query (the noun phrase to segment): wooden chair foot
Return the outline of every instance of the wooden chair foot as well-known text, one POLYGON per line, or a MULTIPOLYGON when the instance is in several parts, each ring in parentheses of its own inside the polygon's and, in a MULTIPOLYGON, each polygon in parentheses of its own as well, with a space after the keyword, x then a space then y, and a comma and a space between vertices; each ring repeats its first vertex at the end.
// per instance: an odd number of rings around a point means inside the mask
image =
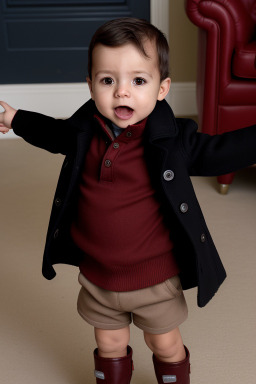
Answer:
POLYGON ((229 188, 229 184, 219 184, 219 190, 220 194, 225 195, 228 193, 229 188))

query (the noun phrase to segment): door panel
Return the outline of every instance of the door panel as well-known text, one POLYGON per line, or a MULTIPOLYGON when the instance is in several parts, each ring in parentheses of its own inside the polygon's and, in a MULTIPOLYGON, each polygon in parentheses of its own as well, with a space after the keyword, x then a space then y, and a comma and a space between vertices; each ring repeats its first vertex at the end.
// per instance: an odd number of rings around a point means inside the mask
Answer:
POLYGON ((133 16, 150 20, 150 0, 114 0, 110 1, 102 0, 9 0, 2 0, 0 7, 0 49, 1 59, 0 84, 52 83, 79 82, 85 81, 87 73, 87 55, 89 42, 96 29, 106 21, 118 17, 129 17, 133 16))

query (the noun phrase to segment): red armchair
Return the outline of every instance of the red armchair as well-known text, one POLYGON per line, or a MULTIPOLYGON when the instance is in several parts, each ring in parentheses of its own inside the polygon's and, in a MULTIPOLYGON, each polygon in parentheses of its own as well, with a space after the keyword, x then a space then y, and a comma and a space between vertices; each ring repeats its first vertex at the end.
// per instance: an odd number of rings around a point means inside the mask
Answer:
MULTIPOLYGON (((199 27, 198 36, 198 63, 197 86, 197 98, 199 125, 201 131, 212 135, 234 130, 255 124, 256 114, 256 0, 185 0, 185 9, 190 20, 199 27)), ((234 174, 218 176, 221 193, 226 193, 233 179, 234 174)))

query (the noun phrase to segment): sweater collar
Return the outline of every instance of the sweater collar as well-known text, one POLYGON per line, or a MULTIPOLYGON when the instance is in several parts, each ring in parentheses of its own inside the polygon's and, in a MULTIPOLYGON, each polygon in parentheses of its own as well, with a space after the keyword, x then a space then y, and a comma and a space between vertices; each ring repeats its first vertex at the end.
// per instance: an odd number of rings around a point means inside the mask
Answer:
POLYGON ((97 112, 94 116, 94 117, 99 124, 103 130, 111 139, 112 140, 117 140, 120 142, 128 142, 132 140, 140 138, 142 139, 143 134, 147 122, 147 118, 144 119, 136 124, 130 125, 126 128, 122 130, 123 132, 119 135, 116 137, 113 136, 112 128, 113 124, 112 125, 111 121, 106 120, 103 116, 98 113, 97 112))

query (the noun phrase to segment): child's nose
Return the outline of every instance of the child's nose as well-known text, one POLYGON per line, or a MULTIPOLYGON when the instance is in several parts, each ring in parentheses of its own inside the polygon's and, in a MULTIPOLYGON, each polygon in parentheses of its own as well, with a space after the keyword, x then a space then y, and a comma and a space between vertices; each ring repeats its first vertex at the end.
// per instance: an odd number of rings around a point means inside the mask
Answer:
POLYGON ((115 97, 119 98, 126 97, 130 97, 130 91, 128 86, 124 84, 123 85, 119 85, 116 90, 115 93, 115 97))

